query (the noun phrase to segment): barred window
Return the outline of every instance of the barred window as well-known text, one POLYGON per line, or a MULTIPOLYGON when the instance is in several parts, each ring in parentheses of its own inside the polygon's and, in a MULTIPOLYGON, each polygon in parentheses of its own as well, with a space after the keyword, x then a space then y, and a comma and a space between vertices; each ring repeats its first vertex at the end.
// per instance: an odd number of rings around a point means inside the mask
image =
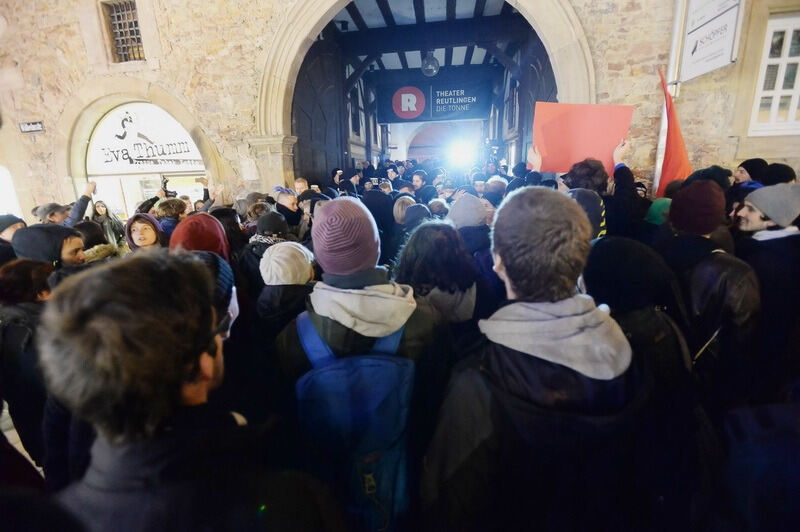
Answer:
POLYGON ((115 62, 141 61, 145 60, 144 51, 135 1, 110 1, 102 3, 108 24, 112 50, 115 62))

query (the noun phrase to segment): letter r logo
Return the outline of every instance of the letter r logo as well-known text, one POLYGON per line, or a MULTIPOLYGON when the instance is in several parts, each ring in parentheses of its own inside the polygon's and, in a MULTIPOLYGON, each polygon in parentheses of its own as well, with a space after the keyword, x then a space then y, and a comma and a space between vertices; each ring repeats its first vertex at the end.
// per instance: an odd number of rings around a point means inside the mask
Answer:
POLYGON ((401 111, 405 112, 410 111, 416 111, 416 105, 417 99, 415 95, 409 93, 405 93, 401 95, 401 111))
POLYGON ((395 116, 402 120, 412 120, 417 118, 422 115, 426 108, 426 99, 424 94, 419 88, 412 86, 405 86, 396 90, 392 98, 392 110, 395 116))

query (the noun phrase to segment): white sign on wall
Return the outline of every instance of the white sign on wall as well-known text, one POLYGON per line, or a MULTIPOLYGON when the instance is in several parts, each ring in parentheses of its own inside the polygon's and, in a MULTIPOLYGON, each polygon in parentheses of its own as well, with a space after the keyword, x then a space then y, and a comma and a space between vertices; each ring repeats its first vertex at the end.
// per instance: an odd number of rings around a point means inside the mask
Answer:
POLYGON ((684 34, 683 53, 680 72, 680 80, 684 82, 709 72, 728 65, 736 60, 736 51, 740 29, 740 16, 742 4, 741 0, 689 0, 684 34))
POLYGON ((110 175, 147 173, 204 172, 205 169, 200 152, 188 132, 168 113, 156 105, 142 102, 121 105, 104 116, 93 131, 89 144, 87 155, 87 175, 110 175))

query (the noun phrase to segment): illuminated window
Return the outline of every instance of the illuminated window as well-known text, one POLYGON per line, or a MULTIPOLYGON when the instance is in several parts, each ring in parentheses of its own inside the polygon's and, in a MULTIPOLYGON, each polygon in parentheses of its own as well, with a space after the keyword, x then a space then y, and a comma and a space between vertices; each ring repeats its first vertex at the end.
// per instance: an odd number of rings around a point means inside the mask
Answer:
POLYGON ((758 136, 800 134, 800 109, 797 104, 800 99, 800 78, 798 78, 798 64, 800 64, 800 14, 773 16, 768 22, 765 42, 763 50, 761 66, 751 120, 750 135, 758 136))
POLYGON ((108 25, 112 51, 116 63, 145 60, 144 50, 135 1, 110 1, 102 3, 108 25))

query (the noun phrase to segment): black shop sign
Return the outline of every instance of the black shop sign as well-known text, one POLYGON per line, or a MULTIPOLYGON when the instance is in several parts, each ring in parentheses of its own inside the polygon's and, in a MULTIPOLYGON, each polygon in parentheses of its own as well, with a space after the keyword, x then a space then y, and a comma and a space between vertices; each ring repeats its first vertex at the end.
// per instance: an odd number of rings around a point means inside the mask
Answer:
POLYGON ((490 111, 492 90, 490 80, 484 81, 454 82, 450 83, 444 82, 396 86, 379 86, 377 91, 378 103, 378 122, 383 123, 393 123, 431 121, 447 121, 473 119, 487 119, 490 111))

